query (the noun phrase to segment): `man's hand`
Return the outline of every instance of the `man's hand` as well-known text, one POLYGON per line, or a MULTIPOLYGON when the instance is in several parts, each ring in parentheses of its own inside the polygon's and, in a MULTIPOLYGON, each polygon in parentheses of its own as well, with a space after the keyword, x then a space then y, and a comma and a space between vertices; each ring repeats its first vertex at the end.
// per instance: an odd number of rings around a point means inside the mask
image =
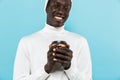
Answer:
POLYGON ((47 55, 47 63, 44 68, 46 69, 44 70, 48 73, 52 72, 55 64, 55 59, 54 54, 55 54, 53 50, 54 50, 55 47, 51 47, 48 52, 47 55))
POLYGON ((70 68, 71 64, 72 56, 72 52, 69 48, 69 45, 65 44, 64 45, 62 44, 53 44, 52 47, 51 45, 47 54, 47 60, 48 60, 46 65, 45 66, 45 71, 48 73, 53 72, 57 70, 59 70, 60 66, 61 67, 66 70, 70 68), (61 64, 60 65, 54 65, 57 63, 61 64), (59 66, 59 69, 58 67, 59 66))
POLYGON ((72 55, 73 57, 72 52, 69 48, 63 47, 57 47, 55 50, 55 54, 54 55, 55 61, 61 63, 61 64, 65 70, 69 69, 71 65, 72 55))

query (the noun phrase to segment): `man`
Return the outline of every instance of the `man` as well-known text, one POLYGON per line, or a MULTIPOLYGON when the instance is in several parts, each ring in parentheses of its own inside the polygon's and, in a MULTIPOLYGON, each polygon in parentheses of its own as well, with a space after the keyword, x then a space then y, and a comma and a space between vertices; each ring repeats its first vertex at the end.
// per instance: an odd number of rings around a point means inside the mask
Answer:
POLYGON ((91 80, 92 78, 92 74, 90 54, 88 45, 86 39, 81 36, 78 35, 65 30, 64 28, 64 24, 67 19, 68 18, 72 3, 71 0, 49 0, 47 3, 46 9, 47 17, 47 21, 45 27, 40 31, 28 36, 21 39, 19 44, 15 61, 14 72, 14 80, 91 80), (68 47, 63 47, 66 46, 68 47))

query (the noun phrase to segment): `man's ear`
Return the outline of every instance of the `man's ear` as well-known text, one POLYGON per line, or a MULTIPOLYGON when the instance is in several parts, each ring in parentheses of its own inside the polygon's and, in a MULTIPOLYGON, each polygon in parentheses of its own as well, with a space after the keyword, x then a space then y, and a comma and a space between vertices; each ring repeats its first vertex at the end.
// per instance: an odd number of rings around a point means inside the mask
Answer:
POLYGON ((50 1, 52 0, 48 0, 48 2, 47 2, 45 10, 46 10, 46 13, 50 12, 49 11, 50 1))
POLYGON ((48 4, 45 9, 46 11, 47 14, 48 12, 48 4))

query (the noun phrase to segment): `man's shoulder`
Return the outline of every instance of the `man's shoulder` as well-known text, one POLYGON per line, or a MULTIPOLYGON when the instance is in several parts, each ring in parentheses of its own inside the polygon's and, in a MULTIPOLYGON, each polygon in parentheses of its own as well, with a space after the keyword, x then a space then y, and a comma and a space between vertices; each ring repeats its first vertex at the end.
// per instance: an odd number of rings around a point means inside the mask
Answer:
POLYGON ((86 40, 86 38, 80 34, 68 31, 68 33, 72 39, 77 39, 82 40, 86 40))
POLYGON ((28 35, 22 37, 21 40, 28 41, 29 41, 39 38, 40 34, 40 31, 39 31, 32 33, 28 35))
POLYGON ((83 36, 79 34, 72 32, 68 32, 70 36, 69 36, 71 40, 72 38, 72 42, 73 41, 80 44, 88 44, 88 43, 87 39, 83 36))

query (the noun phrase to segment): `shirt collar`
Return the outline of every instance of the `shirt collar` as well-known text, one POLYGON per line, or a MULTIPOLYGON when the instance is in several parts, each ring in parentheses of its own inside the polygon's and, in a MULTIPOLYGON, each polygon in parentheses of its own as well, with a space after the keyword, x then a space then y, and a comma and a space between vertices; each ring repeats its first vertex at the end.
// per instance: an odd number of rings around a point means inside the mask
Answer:
POLYGON ((57 28, 48 24, 45 24, 45 26, 42 31, 50 33, 64 33, 65 31, 64 26, 58 27, 57 28))

